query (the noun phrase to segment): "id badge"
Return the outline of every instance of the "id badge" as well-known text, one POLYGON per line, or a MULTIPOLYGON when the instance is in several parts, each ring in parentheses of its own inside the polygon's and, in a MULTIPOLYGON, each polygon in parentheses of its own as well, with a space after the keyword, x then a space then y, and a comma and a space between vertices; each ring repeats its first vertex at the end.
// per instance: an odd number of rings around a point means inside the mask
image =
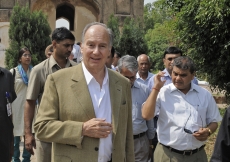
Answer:
POLYGON ((5 106, 7 106, 7 112, 8 116, 11 116, 12 114, 12 108, 10 103, 9 103, 5 106))

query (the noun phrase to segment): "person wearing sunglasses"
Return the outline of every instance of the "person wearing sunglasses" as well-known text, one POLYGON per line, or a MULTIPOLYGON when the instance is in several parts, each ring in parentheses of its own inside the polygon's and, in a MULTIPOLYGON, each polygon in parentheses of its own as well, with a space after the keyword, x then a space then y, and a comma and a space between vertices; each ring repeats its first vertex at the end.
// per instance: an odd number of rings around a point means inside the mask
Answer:
POLYGON ((204 151, 205 142, 208 138, 218 127, 218 123, 221 119, 220 113, 211 93, 205 89, 193 83, 192 81, 195 75, 195 65, 192 59, 187 56, 181 56, 173 60, 172 69, 172 83, 165 86, 164 85, 166 81, 160 79, 164 76, 165 72, 161 71, 154 76, 154 86, 148 98, 142 108, 142 115, 144 119, 148 120, 155 116, 155 114, 159 113, 157 125, 158 142, 154 155, 154 161, 159 162, 168 162, 172 161, 177 162, 192 162, 196 161, 203 162, 207 162, 207 156, 205 150, 204 151))
MULTIPOLYGON (((172 67, 174 59, 178 57, 182 56, 183 53, 182 53, 181 49, 178 48, 174 46, 171 46, 167 48, 164 53, 163 58, 163 62, 165 67, 166 68, 162 71, 165 72, 163 77, 162 79, 166 80, 165 85, 172 83, 172 76, 171 78, 172 71, 172 67)), ((154 77, 153 75, 151 79, 150 77, 150 80, 148 86, 151 90, 153 88, 154 82, 154 77)), ((198 85, 198 82, 195 76, 194 79, 191 81, 194 83, 197 85, 198 85)))

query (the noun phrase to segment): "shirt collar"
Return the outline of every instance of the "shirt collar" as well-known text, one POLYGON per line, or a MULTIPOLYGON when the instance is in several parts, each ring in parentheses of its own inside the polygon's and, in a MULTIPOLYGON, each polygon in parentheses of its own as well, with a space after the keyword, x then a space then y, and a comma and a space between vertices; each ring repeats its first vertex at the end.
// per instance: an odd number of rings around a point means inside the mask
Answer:
MULTIPOLYGON (((56 61, 52 55, 51 55, 49 59, 48 57, 49 61, 49 67, 51 70, 54 66, 58 66, 61 70, 61 68, 56 61)), ((72 65, 69 60, 70 59, 65 59, 67 60, 65 68, 66 67, 70 67, 70 65, 72 65)))
MULTIPOLYGON (((196 84, 195 86, 194 82, 193 84, 191 80, 191 86, 189 91, 194 91, 198 92, 199 90, 197 86, 196 84)), ((172 83, 170 84, 169 85, 169 86, 171 90, 171 92, 179 90, 173 85, 175 84, 172 83)))
MULTIPOLYGON (((82 62, 83 73, 84 73, 86 80, 87 85, 89 85, 89 83, 93 80, 91 79, 95 79, 92 75, 87 69, 84 64, 84 62, 82 62)), ((106 83, 109 79, 108 75, 108 71, 106 67, 104 68, 105 70, 105 76, 103 80, 103 85, 106 84, 106 83)))
MULTIPOLYGON (((146 79, 147 80, 152 77, 150 72, 148 72, 148 75, 146 79)), ((136 77, 138 80, 138 78, 142 79, 137 71, 136 77)))
POLYGON ((139 90, 140 87, 137 81, 135 80, 133 85, 132 88, 138 88, 139 90))
POLYGON ((169 73, 166 68, 162 71, 165 72, 164 76, 172 78, 171 77, 169 73))

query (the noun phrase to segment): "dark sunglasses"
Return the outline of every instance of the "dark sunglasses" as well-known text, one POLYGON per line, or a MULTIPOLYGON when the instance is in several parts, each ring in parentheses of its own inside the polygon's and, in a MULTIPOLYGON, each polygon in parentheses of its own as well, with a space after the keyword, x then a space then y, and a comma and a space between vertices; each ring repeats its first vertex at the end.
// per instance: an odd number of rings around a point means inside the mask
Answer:
POLYGON ((167 58, 168 61, 170 61, 174 60, 174 58, 167 58))

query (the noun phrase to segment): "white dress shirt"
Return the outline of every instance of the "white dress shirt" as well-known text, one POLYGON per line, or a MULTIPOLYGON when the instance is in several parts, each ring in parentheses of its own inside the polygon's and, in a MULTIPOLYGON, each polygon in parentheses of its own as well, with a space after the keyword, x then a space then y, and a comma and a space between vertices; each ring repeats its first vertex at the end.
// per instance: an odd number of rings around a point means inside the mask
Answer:
MULTIPOLYGON (((86 68, 83 62, 82 61, 83 72, 85 77, 93 104, 96 117, 97 118, 105 119, 107 121, 105 122, 111 123, 112 119, 111 104, 110 99, 109 82, 108 71, 106 67, 105 68, 105 76, 103 81, 102 88, 101 88, 99 83, 96 80, 90 73, 86 68)), ((98 162, 107 162, 111 160, 112 148, 112 134, 111 132, 107 138, 100 138, 99 145, 98 162)))
POLYGON ((192 132, 200 130, 199 128, 205 127, 212 122, 217 122, 221 121, 221 117, 217 106, 210 92, 203 88, 191 83, 191 87, 187 94, 183 93, 175 87, 173 83, 167 85, 162 87, 157 97, 155 115, 159 112, 159 116, 157 124, 158 141, 163 144, 171 147, 178 150, 190 150, 198 148, 202 146, 206 141, 199 141, 191 134, 184 132, 184 128, 191 130, 192 132))

